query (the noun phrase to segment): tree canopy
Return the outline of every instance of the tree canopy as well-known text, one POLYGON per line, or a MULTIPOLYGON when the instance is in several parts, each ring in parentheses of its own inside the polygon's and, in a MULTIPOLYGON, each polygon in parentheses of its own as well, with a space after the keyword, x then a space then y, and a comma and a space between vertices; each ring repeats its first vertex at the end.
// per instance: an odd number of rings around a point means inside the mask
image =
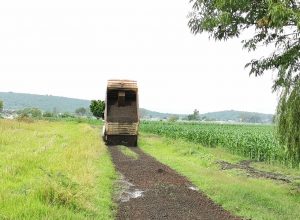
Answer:
POLYGON ((196 108, 193 112, 194 113, 187 116, 188 120, 200 120, 200 117, 199 112, 196 108))
POLYGON ((105 102, 100 100, 92 100, 90 106, 90 110, 95 117, 99 119, 100 118, 104 118, 105 102))
POLYGON ((218 40, 226 40, 232 38, 239 37, 243 31, 247 30, 252 33, 251 38, 242 40, 243 48, 253 51, 260 47, 265 46, 273 49, 273 53, 267 57, 251 60, 246 66, 249 70, 251 75, 259 76, 269 71, 276 73, 273 86, 273 91, 279 91, 281 95, 277 110, 277 117, 279 136, 281 143, 286 145, 291 156, 299 163, 300 161, 300 116, 299 100, 300 96, 299 90, 300 84, 300 65, 299 61, 300 55, 300 3, 296 0, 195 0, 191 0, 192 4, 192 11, 189 16, 189 27, 194 34, 208 32, 211 38, 218 40))
POLYGON ((87 112, 86 108, 82 107, 78 108, 75 110, 75 112, 76 114, 82 116, 86 114, 87 112))
POLYGON ((193 10, 190 15, 189 26, 193 33, 209 32, 211 37, 217 40, 226 40, 235 37, 239 37, 242 32, 247 29, 253 30, 253 35, 250 39, 246 39, 242 41, 244 47, 250 51, 256 49, 260 46, 270 46, 274 47, 274 52, 268 57, 253 60, 245 66, 250 67, 250 74, 261 75, 267 70, 274 70, 279 72, 274 84, 274 90, 287 86, 287 83, 291 85, 299 80, 299 74, 300 66, 299 62, 300 50, 300 14, 299 3, 294 0, 260 0, 256 1, 250 0, 192 0, 193 4, 193 10))

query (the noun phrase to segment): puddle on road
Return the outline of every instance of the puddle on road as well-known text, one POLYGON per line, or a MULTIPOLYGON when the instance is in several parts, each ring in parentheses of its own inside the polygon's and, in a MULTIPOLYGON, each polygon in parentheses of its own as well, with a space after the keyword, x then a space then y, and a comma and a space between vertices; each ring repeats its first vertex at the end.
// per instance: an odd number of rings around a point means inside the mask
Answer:
POLYGON ((123 202, 127 202, 131 199, 133 199, 138 198, 143 196, 143 192, 145 192, 140 190, 136 190, 134 191, 130 191, 132 192, 126 191, 128 192, 123 192, 120 198, 120 201, 123 202))
POLYGON ((117 181, 118 184, 120 188, 119 194, 117 200, 121 202, 127 202, 131 199, 135 199, 143 196, 144 191, 140 190, 135 187, 135 185, 124 179, 124 178, 121 174, 121 177, 119 181, 117 181))
POLYGON ((194 191, 199 191, 199 189, 198 188, 193 186, 189 186, 188 188, 194 191))

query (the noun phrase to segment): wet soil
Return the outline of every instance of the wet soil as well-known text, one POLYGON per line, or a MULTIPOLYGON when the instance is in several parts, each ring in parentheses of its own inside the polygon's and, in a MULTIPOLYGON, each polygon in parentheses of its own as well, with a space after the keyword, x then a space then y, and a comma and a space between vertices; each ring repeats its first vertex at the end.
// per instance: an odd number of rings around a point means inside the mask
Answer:
POLYGON ((234 216, 220 206, 216 204, 184 177, 180 175, 170 168, 162 164, 150 156, 145 154, 138 148, 129 148, 139 155, 139 159, 133 159, 126 156, 115 146, 108 147, 117 170, 121 173, 122 178, 119 182, 121 186, 121 192, 118 198, 118 206, 117 219, 144 219, 168 219, 172 220, 177 219, 193 219, 214 220, 218 219, 222 220, 229 219, 241 219, 238 217, 234 216))
POLYGON ((258 170, 252 167, 251 166, 252 160, 245 160, 235 164, 223 161, 219 161, 217 162, 221 167, 222 170, 237 169, 244 170, 247 174, 249 176, 257 178, 264 178, 269 179, 286 182, 287 183, 291 183, 292 181, 291 177, 290 177, 277 173, 270 172, 258 170))

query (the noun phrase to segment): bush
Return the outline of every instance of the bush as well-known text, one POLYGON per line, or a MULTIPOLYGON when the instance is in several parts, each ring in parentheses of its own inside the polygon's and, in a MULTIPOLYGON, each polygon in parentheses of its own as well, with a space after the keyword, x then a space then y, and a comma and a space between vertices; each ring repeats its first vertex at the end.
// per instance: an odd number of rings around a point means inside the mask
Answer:
POLYGON ((59 115, 60 118, 75 118, 75 116, 67 112, 64 113, 59 115))
POLYGON ((20 122, 31 123, 32 123, 35 121, 26 114, 21 114, 17 116, 16 120, 20 122))
POLYGON ((48 117, 46 118, 54 117, 54 114, 51 112, 44 112, 43 115, 43 117, 48 117))
POLYGON ((34 118, 41 118, 42 116, 42 111, 40 109, 36 108, 26 108, 22 110, 21 110, 18 112, 20 115, 34 118))

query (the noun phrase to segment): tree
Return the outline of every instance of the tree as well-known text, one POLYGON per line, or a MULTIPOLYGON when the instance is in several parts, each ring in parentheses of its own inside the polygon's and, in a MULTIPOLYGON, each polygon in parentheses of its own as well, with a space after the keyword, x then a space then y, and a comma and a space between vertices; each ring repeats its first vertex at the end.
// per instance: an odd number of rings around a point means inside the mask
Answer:
POLYGON ((94 116, 98 119, 100 118, 104 118, 105 102, 100 100, 92 100, 90 106, 90 110, 94 116))
POLYGON ((54 114, 52 112, 46 111, 48 112, 44 112, 42 116, 46 118, 50 118, 54 117, 54 114))
POLYGON ((83 107, 76 109, 75 112, 76 114, 82 116, 86 114, 87 112, 87 110, 83 107))
POLYGON ((252 38, 242 40, 243 48, 253 51, 262 46, 273 48, 273 53, 268 56, 253 60, 246 64, 246 68, 250 68, 250 75, 260 76, 268 71, 272 71, 276 73, 276 77, 273 86, 273 91, 280 91, 280 98, 277 110, 277 118, 279 139, 282 144, 286 145, 290 155, 299 165, 300 159, 300 122, 299 118, 300 112, 300 107, 295 104, 300 98, 299 88, 300 84, 300 3, 296 0, 195 0, 191 0, 193 3, 192 11, 189 16, 189 27, 194 34, 208 32, 213 39, 218 40, 224 40, 237 37, 245 30, 252 31, 252 38))
POLYGON ((2 100, 0 100, 0 113, 3 111, 4 105, 2 100))
POLYGON ((286 90, 282 93, 277 109, 277 115, 278 125, 277 129, 279 138, 281 144, 286 144, 289 158, 293 161, 293 166, 299 166, 300 156, 300 83, 290 92, 286 90))
POLYGON ((196 108, 193 112, 193 114, 188 115, 188 120, 200 120, 200 117, 199 112, 196 108))
POLYGON ((36 108, 26 108, 24 109, 19 111, 18 113, 21 115, 28 117, 36 118, 40 118, 42 115, 42 113, 40 109, 36 108))
POLYGON ((168 122, 175 122, 179 119, 178 115, 171 115, 170 117, 169 115, 168 122))

